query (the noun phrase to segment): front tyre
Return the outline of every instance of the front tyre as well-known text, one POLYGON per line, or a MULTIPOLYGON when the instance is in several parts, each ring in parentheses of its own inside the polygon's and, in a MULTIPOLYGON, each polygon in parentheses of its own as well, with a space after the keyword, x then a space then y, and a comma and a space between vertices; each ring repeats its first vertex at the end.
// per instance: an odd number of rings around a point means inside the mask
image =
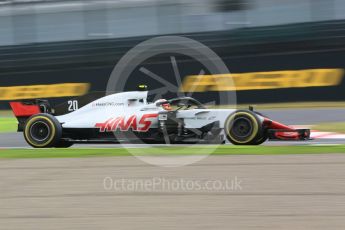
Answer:
POLYGON ((55 147, 60 141, 62 134, 62 129, 61 125, 55 117, 49 114, 38 114, 30 117, 26 122, 24 129, 24 138, 28 144, 35 148, 46 148, 55 147))
POLYGON ((264 134, 262 129, 262 125, 260 120, 256 114, 250 111, 243 110, 239 110, 232 114, 226 119, 224 128, 225 134, 228 140, 232 143, 236 145, 258 145, 262 143, 267 139, 264 134))

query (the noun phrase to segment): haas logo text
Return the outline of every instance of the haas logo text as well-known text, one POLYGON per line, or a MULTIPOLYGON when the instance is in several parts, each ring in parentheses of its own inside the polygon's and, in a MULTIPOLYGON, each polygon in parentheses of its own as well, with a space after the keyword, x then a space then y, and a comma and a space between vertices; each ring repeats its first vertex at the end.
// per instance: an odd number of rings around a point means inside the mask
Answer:
POLYGON ((102 123, 96 123, 95 127, 100 129, 100 132, 111 132, 119 130, 122 131, 127 131, 130 129, 133 131, 143 132, 147 132, 151 126, 152 122, 152 118, 154 118, 158 117, 158 114, 144 114, 140 119, 138 118, 134 115, 130 116, 127 120, 124 116, 113 118, 112 118, 102 123))

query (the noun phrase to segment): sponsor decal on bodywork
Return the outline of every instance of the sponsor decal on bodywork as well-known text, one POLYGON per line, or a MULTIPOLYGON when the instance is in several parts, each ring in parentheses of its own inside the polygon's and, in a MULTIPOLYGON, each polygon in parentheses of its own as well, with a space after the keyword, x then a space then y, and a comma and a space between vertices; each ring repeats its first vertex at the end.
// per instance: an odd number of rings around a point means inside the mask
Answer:
POLYGON ((108 102, 93 102, 92 105, 92 107, 113 107, 124 106, 124 103, 108 102))
POLYGON ((108 119, 107 121, 100 123, 96 123, 95 127, 100 129, 100 132, 113 132, 118 130, 123 131, 127 131, 131 129, 132 131, 143 132, 147 132, 150 128, 152 124, 152 118, 157 118, 159 114, 145 114, 140 118, 139 118, 135 115, 133 115, 127 118, 123 116, 108 119))

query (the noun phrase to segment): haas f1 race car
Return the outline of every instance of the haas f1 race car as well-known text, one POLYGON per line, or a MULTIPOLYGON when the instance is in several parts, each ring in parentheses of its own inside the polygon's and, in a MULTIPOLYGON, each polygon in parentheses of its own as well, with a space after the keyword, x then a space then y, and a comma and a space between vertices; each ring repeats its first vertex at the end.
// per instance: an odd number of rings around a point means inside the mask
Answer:
POLYGON ((169 100, 162 99, 152 103, 147 102, 148 91, 132 91, 112 94, 86 103, 78 109, 78 100, 67 101, 69 110, 59 115, 58 108, 51 108, 49 102, 44 100, 38 100, 22 102, 10 102, 11 107, 18 120, 18 131, 23 133, 28 144, 36 148, 69 147, 76 143, 182 143, 223 143, 227 140, 236 145, 258 145, 268 140, 308 140, 310 136, 310 129, 295 129, 275 121, 255 111, 251 108, 247 110, 225 109, 208 109, 195 99, 188 97, 182 97, 169 100))

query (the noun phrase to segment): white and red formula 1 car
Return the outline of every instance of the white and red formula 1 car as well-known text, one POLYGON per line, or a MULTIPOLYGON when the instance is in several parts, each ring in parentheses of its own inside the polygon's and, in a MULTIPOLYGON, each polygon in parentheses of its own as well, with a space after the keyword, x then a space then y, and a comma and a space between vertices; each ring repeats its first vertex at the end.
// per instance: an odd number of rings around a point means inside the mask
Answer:
POLYGON ((167 100, 162 99, 150 104, 147 100, 148 91, 132 91, 112 94, 87 103, 78 109, 78 100, 74 100, 64 103, 68 109, 63 113, 58 113, 59 108, 52 108, 47 101, 39 100, 20 102, 10 102, 13 111, 19 122, 18 131, 24 133, 24 137, 28 144, 36 148, 59 147, 69 147, 75 143, 120 143, 124 142, 135 143, 225 143, 226 139, 236 145, 260 145, 268 139, 279 140, 309 140, 311 131, 307 129, 295 129, 272 120, 257 112, 252 109, 247 110, 225 109, 208 109, 195 99, 188 97, 184 97, 167 100))

